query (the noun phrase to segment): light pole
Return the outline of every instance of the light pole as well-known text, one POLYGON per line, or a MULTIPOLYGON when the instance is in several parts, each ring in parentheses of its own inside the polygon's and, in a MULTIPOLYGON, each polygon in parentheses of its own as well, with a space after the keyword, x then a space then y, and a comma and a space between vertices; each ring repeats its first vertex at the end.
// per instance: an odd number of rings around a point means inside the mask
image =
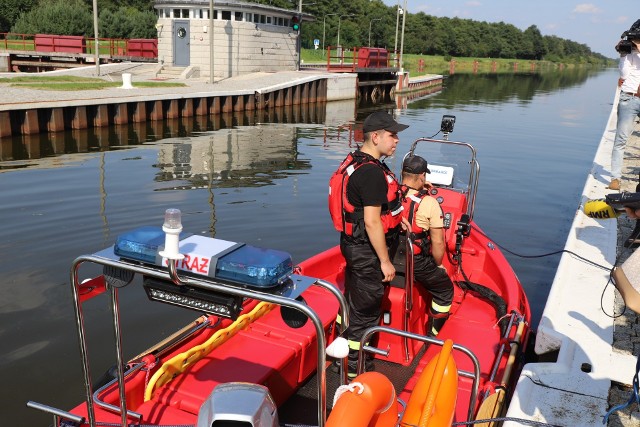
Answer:
POLYGON ((214 0, 209 0, 209 33, 210 55, 210 74, 209 83, 212 84, 214 83, 214 0))
POLYGON ((372 22, 374 21, 378 21, 383 19, 381 18, 375 18, 370 20, 369 31, 369 37, 368 46, 371 47, 371 32, 372 22))
POLYGON ((407 10, 407 0, 404 0, 403 16, 402 25, 401 43, 400 52, 400 63, 399 65, 401 70, 403 70, 403 49, 404 39, 405 25, 407 10))
POLYGON ((332 14, 328 14, 323 17, 323 32, 322 45, 323 53, 324 55, 325 47, 325 24, 326 18, 327 16, 338 15, 338 13, 330 13, 332 14))
POLYGON ((396 29, 394 42, 395 40, 394 53, 395 57, 396 55, 396 61, 398 57, 398 34, 399 16, 404 13, 403 9, 401 8, 399 4, 400 0, 398 0, 397 11, 396 29))
POLYGON ((340 15, 339 18, 338 26, 337 41, 337 47, 340 48, 340 30, 341 18, 344 17, 355 16, 352 14, 347 14, 343 15, 340 15))
POLYGON ((95 50, 94 54, 96 67, 96 75, 100 77, 100 68, 99 49, 98 26, 98 9, 97 0, 93 0, 93 13, 94 35, 94 46, 95 50))

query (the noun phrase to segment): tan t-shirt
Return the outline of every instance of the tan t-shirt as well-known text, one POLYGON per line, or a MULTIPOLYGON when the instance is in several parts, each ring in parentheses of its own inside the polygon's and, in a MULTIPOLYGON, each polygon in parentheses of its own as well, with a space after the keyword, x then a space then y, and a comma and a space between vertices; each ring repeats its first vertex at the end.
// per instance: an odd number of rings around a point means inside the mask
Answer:
MULTIPOLYGON (((425 196, 422 200, 418 208, 415 221, 418 226, 425 230, 429 230, 431 228, 443 228, 444 225, 443 220, 442 210, 438 202, 433 198, 429 196, 425 196)), ((408 195, 416 194, 417 191, 409 188, 408 195)))

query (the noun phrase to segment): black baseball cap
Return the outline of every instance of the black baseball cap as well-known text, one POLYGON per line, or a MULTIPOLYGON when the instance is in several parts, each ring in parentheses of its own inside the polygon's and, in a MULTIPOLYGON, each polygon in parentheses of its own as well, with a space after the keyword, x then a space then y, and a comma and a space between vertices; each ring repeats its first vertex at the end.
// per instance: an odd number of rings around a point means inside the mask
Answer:
POLYGON ((413 155, 406 158, 403 163, 403 171, 408 173, 417 174, 427 173, 431 173, 428 167, 427 161, 423 158, 417 155, 413 155))
POLYGON ((379 111, 371 114, 366 118, 363 125, 363 129, 364 133, 367 133, 383 129, 389 132, 397 133, 409 127, 408 125, 401 124, 395 121, 391 115, 383 111, 379 111))

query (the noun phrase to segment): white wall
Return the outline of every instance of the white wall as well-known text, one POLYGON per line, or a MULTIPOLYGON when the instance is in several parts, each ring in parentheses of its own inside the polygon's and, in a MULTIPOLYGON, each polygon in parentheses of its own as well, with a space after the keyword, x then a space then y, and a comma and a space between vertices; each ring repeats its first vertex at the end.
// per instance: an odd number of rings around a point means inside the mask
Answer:
MULTIPOLYGON (((225 78, 255 72, 285 71, 297 69, 296 34, 286 27, 235 21, 218 20, 214 22, 214 78, 225 78)), ((210 48, 209 19, 189 19, 190 47, 190 65, 200 67, 200 77, 210 77, 210 48)), ((162 26, 158 32, 158 60, 169 66, 173 64, 173 38, 172 19, 158 19, 158 26, 162 26)))

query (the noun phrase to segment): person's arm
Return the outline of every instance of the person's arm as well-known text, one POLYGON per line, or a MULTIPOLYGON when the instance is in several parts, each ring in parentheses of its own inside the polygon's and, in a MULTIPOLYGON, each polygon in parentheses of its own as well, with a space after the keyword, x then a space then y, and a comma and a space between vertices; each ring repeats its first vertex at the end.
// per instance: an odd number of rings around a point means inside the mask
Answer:
POLYGON ((430 228, 429 232, 431 240, 431 252, 436 264, 441 267, 445 252, 444 228, 430 228))
POLYGON ((395 268, 390 259, 385 237, 381 216, 381 206, 364 206, 364 219, 365 227, 369 240, 373 247, 380 262, 383 275, 384 277, 382 281, 389 282, 395 277, 395 268))

